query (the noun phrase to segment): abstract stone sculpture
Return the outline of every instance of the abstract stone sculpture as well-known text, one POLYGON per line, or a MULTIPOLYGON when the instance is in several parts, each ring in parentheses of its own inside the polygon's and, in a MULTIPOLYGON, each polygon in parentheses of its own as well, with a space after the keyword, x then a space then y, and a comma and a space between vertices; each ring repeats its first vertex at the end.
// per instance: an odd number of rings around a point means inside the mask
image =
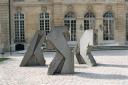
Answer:
POLYGON ((75 48, 74 47, 75 51, 74 53, 76 53, 73 55, 76 55, 77 60, 79 64, 86 64, 83 58, 80 54, 80 47, 79 42, 75 48))
POLYGON ((90 66, 95 66, 96 64, 96 62, 91 53, 92 48, 93 44, 93 31, 91 28, 90 30, 86 30, 80 40, 80 42, 76 48, 76 54, 75 52, 78 62, 81 64, 85 64, 85 63, 90 66))
POLYGON ((30 46, 28 47, 27 52, 26 52, 24 57, 20 65, 21 66, 35 66, 39 65, 44 66, 45 65, 45 61, 41 47, 45 41, 46 38, 45 33, 44 31, 37 31, 34 36, 31 42, 30 41, 30 46))
POLYGON ((68 36, 69 38, 68 34, 69 34, 67 29, 65 28, 67 27, 56 26, 58 27, 54 27, 54 29, 47 35, 47 39, 54 47, 56 51, 56 55, 55 57, 50 64, 48 69, 48 73, 49 75, 60 74, 69 74, 74 73, 74 58, 73 54, 67 44, 67 39, 69 39, 68 36))

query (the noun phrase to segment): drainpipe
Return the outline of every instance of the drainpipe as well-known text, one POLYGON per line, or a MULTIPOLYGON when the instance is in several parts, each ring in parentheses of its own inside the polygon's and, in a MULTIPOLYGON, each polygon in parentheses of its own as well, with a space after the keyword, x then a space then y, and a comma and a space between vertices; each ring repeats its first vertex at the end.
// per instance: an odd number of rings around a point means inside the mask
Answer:
POLYGON ((10 51, 10 55, 12 55, 11 42, 11 0, 8 1, 9 11, 9 43, 10 47, 9 45, 10 49, 9 47, 10 51))

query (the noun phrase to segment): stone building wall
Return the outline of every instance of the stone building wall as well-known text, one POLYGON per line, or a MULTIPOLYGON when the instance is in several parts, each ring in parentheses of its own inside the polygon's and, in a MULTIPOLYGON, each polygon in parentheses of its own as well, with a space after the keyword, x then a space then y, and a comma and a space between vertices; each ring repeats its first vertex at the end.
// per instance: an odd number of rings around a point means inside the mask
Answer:
POLYGON ((17 43, 14 42, 15 38, 15 29, 14 18, 14 14, 18 11, 24 13, 25 17, 24 21, 25 23, 25 42, 20 44, 24 44, 26 49, 32 37, 35 32, 35 31, 40 29, 39 26, 40 26, 39 21, 39 14, 43 12, 44 11, 48 12, 50 16, 50 27, 55 26, 64 25, 64 17, 66 13, 70 12, 74 12, 74 13, 76 17, 76 32, 77 40, 79 41, 80 38, 84 31, 82 27, 81 29, 81 25, 84 26, 84 16, 88 11, 92 11, 95 14, 96 18, 95 29, 99 30, 98 31, 98 45, 107 45, 111 44, 116 45, 126 45, 126 36, 125 32, 126 28, 125 21, 125 15, 127 12, 127 4, 128 2, 125 2, 125 0, 25 0, 17 1, 19 0, 14 0, 11 5, 12 5, 11 15, 12 17, 12 39, 12 47, 13 51, 15 51, 15 47, 17 43), (114 40, 110 41, 104 41, 103 38, 102 26, 103 24, 103 14, 108 11, 111 11, 114 15, 114 40))
POLYGON ((8 0, 0 0, 0 53, 5 51, 9 51, 9 11, 8 8, 9 10, 8 4, 8 0))

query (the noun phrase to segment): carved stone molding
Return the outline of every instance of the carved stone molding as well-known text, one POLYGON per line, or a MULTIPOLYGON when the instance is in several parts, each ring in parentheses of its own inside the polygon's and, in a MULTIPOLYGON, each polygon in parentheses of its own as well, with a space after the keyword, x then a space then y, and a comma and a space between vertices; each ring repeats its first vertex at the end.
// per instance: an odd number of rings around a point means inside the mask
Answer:
POLYGON ((74 9, 72 5, 71 4, 67 6, 67 10, 69 11, 73 11, 74 9))
POLYGON ((92 5, 88 5, 87 8, 88 11, 93 11, 93 6, 92 5))
POLYGON ((45 12, 47 11, 47 6, 41 6, 41 10, 45 12))
POLYGON ((104 8, 108 11, 112 10, 112 6, 110 5, 108 5, 104 8))
POLYGON ((18 6, 16 7, 16 11, 22 11, 22 7, 18 6))

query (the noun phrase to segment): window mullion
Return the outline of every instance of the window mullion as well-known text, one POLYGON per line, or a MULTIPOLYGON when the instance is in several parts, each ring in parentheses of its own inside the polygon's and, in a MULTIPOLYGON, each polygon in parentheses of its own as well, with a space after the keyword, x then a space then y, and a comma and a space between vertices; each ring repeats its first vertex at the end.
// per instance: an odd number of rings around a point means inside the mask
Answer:
POLYGON ((69 28, 70 36, 70 41, 72 41, 72 37, 71 30, 71 20, 69 20, 69 26, 70 24, 69 28))
POLYGON ((46 25, 46 20, 44 18, 44 22, 43 25, 44 23, 43 27, 44 25, 43 29, 46 33, 45 23, 46 25))

